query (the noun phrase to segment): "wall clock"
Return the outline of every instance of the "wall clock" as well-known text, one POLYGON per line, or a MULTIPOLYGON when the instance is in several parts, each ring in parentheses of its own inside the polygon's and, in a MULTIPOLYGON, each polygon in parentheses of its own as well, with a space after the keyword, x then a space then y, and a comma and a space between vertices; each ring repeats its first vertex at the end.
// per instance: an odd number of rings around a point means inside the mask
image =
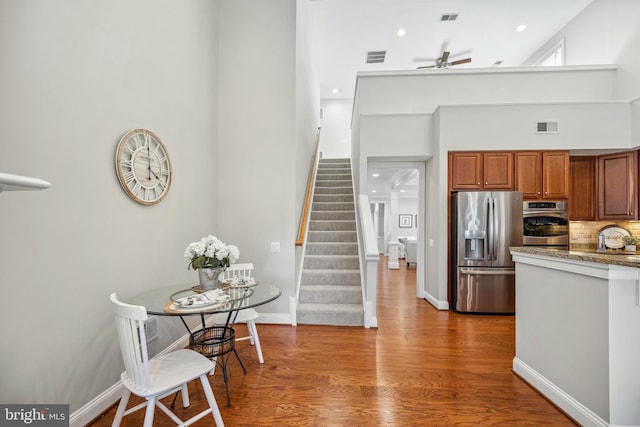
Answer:
POLYGON ((118 144, 115 157, 117 174, 121 185, 129 197, 135 201, 144 205, 153 205, 159 203, 166 195, 170 187, 172 173, 170 160, 165 146, 157 135, 146 129, 135 129, 128 132, 123 136, 118 144))

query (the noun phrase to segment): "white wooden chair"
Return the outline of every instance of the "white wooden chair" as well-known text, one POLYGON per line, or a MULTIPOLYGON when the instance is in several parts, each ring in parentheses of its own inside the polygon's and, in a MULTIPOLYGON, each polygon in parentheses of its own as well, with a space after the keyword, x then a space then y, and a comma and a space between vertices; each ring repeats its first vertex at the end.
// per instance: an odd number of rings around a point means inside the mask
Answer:
POLYGON ((126 304, 119 301, 113 292, 111 299, 115 310, 116 326, 125 367, 125 371, 121 375, 121 379, 126 389, 120 401, 112 426, 118 427, 124 416, 146 407, 144 427, 152 427, 156 405, 163 411, 178 425, 188 425, 211 413, 217 427, 224 427, 223 421, 208 379, 208 373, 214 369, 214 363, 204 356, 192 350, 182 349, 148 360, 144 321, 148 318, 145 307, 126 304), (163 404, 160 399, 182 390, 183 407, 188 407, 190 403, 186 384, 199 377, 210 407, 184 422, 163 404), (131 393, 144 398, 146 401, 132 408, 126 410, 131 393))
MULTIPOLYGON (((255 346, 256 352, 258 357, 259 363, 263 364, 264 360, 259 339, 259 337, 255 322, 259 317, 258 312, 252 308, 247 308, 239 311, 235 320, 231 319, 234 323, 245 323, 248 331, 248 335, 239 337, 236 333, 235 342, 249 340, 251 344, 255 346)), ((226 279, 239 276, 252 277, 254 268, 253 263, 240 263, 233 264, 224 271, 221 275, 220 280, 226 279)), ((224 313, 213 315, 215 324, 218 325, 224 325, 227 323, 228 315, 224 313)))

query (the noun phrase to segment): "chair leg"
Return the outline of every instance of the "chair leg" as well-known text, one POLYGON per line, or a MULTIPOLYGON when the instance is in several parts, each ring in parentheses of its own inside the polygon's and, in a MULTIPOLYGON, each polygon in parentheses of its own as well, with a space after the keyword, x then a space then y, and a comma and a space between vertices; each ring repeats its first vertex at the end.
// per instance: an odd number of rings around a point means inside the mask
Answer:
POLYGON ((250 329, 250 334, 253 338, 253 342, 255 343, 256 351, 258 357, 259 363, 263 364, 264 362, 263 354, 262 353, 261 346, 258 333, 257 328, 254 321, 248 321, 246 326, 250 329))
POLYGON ((190 406, 190 402, 189 397, 187 384, 185 383, 182 388, 182 392, 183 408, 187 408, 190 406))
POLYGON ((112 423, 112 427, 119 427, 125 412, 129 399, 132 393, 127 389, 122 396, 113 421, 112 423))
POLYGON ((144 421, 143 427, 152 427, 156 403, 156 397, 153 397, 148 400, 144 421))
POLYGON ((216 401, 215 400, 210 384, 206 375, 202 375, 200 378, 202 385, 204 391, 208 402, 211 409, 214 420, 217 427, 224 427, 224 423, 222 419, 220 411, 216 401))

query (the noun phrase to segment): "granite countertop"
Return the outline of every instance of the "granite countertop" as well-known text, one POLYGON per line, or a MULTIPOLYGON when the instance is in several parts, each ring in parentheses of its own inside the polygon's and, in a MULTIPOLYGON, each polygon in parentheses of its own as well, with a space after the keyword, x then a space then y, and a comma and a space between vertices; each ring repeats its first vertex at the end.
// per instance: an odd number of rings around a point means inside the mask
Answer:
POLYGON ((625 253, 621 250, 614 250, 610 249, 605 253, 598 252, 594 249, 564 250, 542 247, 530 246, 524 247, 509 247, 512 252, 526 253, 530 254, 546 256, 574 260, 629 267, 640 268, 640 254, 636 253, 625 253))

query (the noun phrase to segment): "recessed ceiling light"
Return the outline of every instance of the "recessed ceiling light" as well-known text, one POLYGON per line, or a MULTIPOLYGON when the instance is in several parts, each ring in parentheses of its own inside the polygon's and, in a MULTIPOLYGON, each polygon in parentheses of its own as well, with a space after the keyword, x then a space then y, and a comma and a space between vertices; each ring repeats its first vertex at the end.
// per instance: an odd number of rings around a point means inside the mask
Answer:
POLYGON ((526 25, 522 24, 520 25, 516 28, 517 33, 518 32, 522 32, 526 29, 526 25))
POLYGON ((332 93, 337 94, 337 93, 341 93, 342 91, 341 89, 337 88, 333 88, 332 91, 332 93))
POLYGON ((405 35, 406 33, 404 29, 403 28, 399 28, 397 32, 397 36, 401 37, 405 35))
POLYGON ((376 190, 371 190, 372 193, 376 193, 376 190))
POLYGON ((401 193, 404 193, 406 191, 404 190, 400 190, 401 193))
POLYGON ((373 173, 372 176, 375 177, 379 177, 379 173, 373 173))

